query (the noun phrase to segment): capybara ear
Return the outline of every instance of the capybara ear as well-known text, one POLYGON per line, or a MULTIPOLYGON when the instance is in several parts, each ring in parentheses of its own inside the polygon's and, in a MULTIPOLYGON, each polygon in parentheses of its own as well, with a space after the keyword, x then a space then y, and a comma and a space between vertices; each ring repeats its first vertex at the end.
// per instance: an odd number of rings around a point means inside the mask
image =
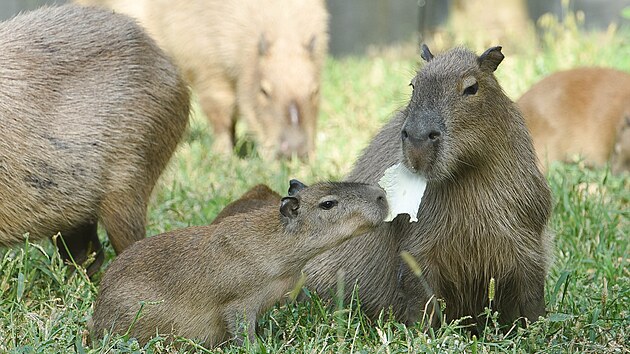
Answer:
POLYGON ((434 58, 434 56, 430 51, 427 45, 426 44, 422 44, 421 49, 421 58, 428 62, 434 58))
POLYGON ((303 189, 307 187, 307 186, 298 180, 296 179, 291 179, 290 182, 290 186, 288 191, 288 195, 291 196, 293 196, 303 189))
POLYGON ((297 198, 293 197, 284 197, 281 201, 280 211, 282 215, 288 218, 294 218, 297 216, 299 207, 299 201, 297 198))
POLYGON ((501 52, 502 46, 498 46, 487 49, 478 59, 479 64, 482 70, 491 73, 495 71, 504 58, 504 56, 501 52))
POLYGON ((269 49, 269 43, 267 39, 266 38, 264 33, 261 33, 259 41, 258 46, 259 55, 262 56, 266 55, 269 49))

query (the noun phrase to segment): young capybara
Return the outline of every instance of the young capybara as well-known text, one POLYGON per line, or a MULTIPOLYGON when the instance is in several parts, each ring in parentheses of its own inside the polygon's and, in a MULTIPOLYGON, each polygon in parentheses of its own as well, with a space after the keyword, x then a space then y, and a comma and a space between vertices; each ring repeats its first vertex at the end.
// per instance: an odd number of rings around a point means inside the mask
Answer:
MULTIPOLYGON (((30 233, 31 239, 46 238, 60 232, 75 261, 80 264, 86 260, 89 253, 97 251, 97 260, 87 269, 90 274, 97 270, 103 259, 97 233, 97 221, 101 221, 117 254, 144 236, 147 201, 155 183, 175 149, 187 126, 189 111, 189 90, 172 62, 132 19, 103 10, 67 5, 58 7, 46 7, 20 15, 0 24, 0 122, 3 127, 0 138, 0 246, 10 246, 23 242, 25 233, 30 233)), ((70 257, 62 242, 57 240, 61 255, 66 259, 70 257)))
POLYGON ((244 213, 248 213, 254 210, 270 204, 275 205, 283 198, 277 193, 264 184, 259 184, 253 187, 239 198, 226 206, 214 219, 211 224, 215 224, 229 216, 244 213))
POLYGON ((589 165, 603 166, 610 160, 619 130, 623 126, 622 121, 630 112, 630 74, 615 69, 594 68, 579 68, 555 73, 543 79, 531 87, 517 102, 523 114, 533 138, 535 149, 544 168, 551 162, 567 160, 574 155, 581 155, 589 165))
POLYGON ((384 191, 379 187, 356 183, 322 183, 303 188, 299 182, 292 180, 292 189, 302 188, 282 200, 245 213, 230 215, 215 225, 186 228, 151 237, 136 243, 113 262, 103 277, 91 324, 93 335, 101 336, 106 329, 118 333, 126 333, 131 324, 130 335, 143 343, 158 333, 165 335, 173 334, 200 341, 205 346, 212 347, 242 333, 242 325, 246 325, 249 339, 254 340, 257 316, 275 303, 294 287, 300 277, 302 267, 314 256, 378 225, 385 219, 388 209, 384 191), (141 308, 141 301, 154 302, 141 308), (139 311, 139 319, 131 326, 139 311))
MULTIPOLYGON (((490 48, 480 56, 460 47, 434 57, 425 45, 422 56, 428 62, 412 80, 413 92, 410 102, 379 132, 357 161, 346 181, 373 183, 379 180, 387 168, 401 162, 409 169, 428 180, 418 214, 418 222, 410 223, 408 217, 400 216, 361 237, 314 258, 304 269, 309 275, 306 285, 324 296, 334 287, 337 271, 344 270, 346 284, 357 284, 362 309, 370 316, 377 316, 381 310, 390 308, 397 318, 408 323, 418 321, 431 295, 444 300, 446 320, 450 321, 467 315, 480 322, 478 317, 488 304, 490 278, 495 278, 496 284, 492 308, 500 312, 500 323, 507 324, 521 317, 532 321, 545 314, 544 283, 552 252, 552 236, 546 227, 551 211, 551 194, 545 179, 539 170, 530 137, 518 108, 503 92, 493 73, 504 57, 500 47, 490 48), (409 252, 421 267, 422 276, 417 278, 399 255, 403 251, 409 252)), ((433 316, 435 326, 439 321, 433 316)))
POLYGON ((163 48, 173 56, 186 75, 197 94, 203 111, 213 127, 215 137, 214 150, 231 153, 235 144, 235 124, 238 117, 242 117, 257 139, 258 149, 263 156, 289 157, 295 154, 303 157, 313 152, 320 97, 320 73, 327 51, 328 40, 327 27, 328 16, 324 0, 174 0, 135 0, 132 7, 130 1, 112 0, 74 0, 83 4, 106 6, 136 16, 163 48))

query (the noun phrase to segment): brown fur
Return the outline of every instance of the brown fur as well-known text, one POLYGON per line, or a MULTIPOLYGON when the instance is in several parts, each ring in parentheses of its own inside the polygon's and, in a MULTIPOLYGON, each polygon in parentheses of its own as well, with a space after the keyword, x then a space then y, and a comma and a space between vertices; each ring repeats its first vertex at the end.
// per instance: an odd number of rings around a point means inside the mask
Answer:
POLYGON ((249 213, 264 206, 270 205, 275 205, 280 202, 282 197, 277 193, 264 184, 258 184, 244 194, 237 200, 227 205, 215 218, 211 224, 215 224, 226 218, 226 217, 243 213, 249 213))
POLYGON ((400 162, 428 180, 416 223, 408 223, 408 217, 398 216, 394 221, 313 259, 304 269, 310 276, 306 284, 324 296, 333 288, 338 270, 344 270, 346 284, 358 284, 362 310, 373 317, 389 307, 400 320, 409 323, 419 320, 431 294, 445 300, 447 322, 467 315, 476 320, 488 304, 488 287, 490 278, 496 278, 496 294, 492 307, 501 312, 500 323, 510 323, 521 316, 533 321, 545 314, 544 283, 552 252, 551 245, 552 237, 546 226, 551 210, 551 195, 545 179, 538 169, 532 144, 520 112, 503 92, 492 72, 504 57, 496 48, 479 57, 467 50, 457 48, 433 58, 427 49, 422 56, 430 60, 411 81, 415 87, 410 102, 378 133, 356 163, 347 180, 368 183, 378 181, 388 167, 400 162), (415 276, 398 255, 408 250, 423 270, 421 279, 415 276), (479 86, 476 94, 465 94, 475 83, 479 86))
POLYGON ((540 161, 545 168, 550 162, 567 160, 573 155, 582 155, 588 164, 599 166, 606 164, 611 157, 624 116, 630 114, 630 74, 609 68, 578 68, 552 74, 534 85, 517 102, 522 111, 534 141, 534 145, 540 161))
POLYGON ((240 324, 247 323, 249 340, 254 340, 256 318, 286 294, 297 283, 302 268, 310 258, 380 224, 388 211, 384 191, 378 187, 353 183, 321 183, 303 189, 293 196, 244 214, 233 215, 214 225, 182 229, 155 236, 138 242, 114 261, 103 277, 93 316, 93 334, 100 336, 106 330, 122 333, 126 331, 140 308, 139 301, 160 301, 143 307, 140 318, 131 330, 131 335, 143 343, 156 334, 175 334, 198 340, 206 346, 214 346, 241 332, 240 324), (330 210, 322 209, 321 203, 334 199, 339 203, 330 210))
POLYGON ((255 0, 136 0, 133 7, 121 0, 74 0, 82 3, 104 5, 130 14, 138 18, 164 49, 171 53, 186 74, 197 94, 202 108, 212 125, 215 135, 215 149, 224 152, 232 151, 235 141, 234 127, 238 116, 243 117, 250 130, 256 134, 259 150, 266 156, 290 156, 294 154, 305 156, 313 151, 319 104, 320 73, 327 50, 327 16, 324 0, 261 1, 255 0))
MULTIPOLYGON (((24 241, 23 235, 28 232, 32 239, 45 238, 61 232, 75 260, 79 263, 85 261, 89 252, 101 250, 96 231, 97 221, 101 221, 117 254, 134 242, 144 238, 147 202, 155 183, 186 129, 189 111, 189 91, 176 68, 151 39, 128 17, 107 11, 69 6, 43 8, 21 15, 0 24, 0 120, 2 127, 0 138, 0 246, 10 246, 24 241)), ((89 269, 90 274, 99 268, 103 256, 99 251, 97 260, 89 269)), ((58 241, 62 257, 70 257, 58 241)))
POLYGON ((615 145, 612 153, 611 162, 611 170, 613 174, 630 173, 630 110, 625 117, 619 124, 617 136, 615 140, 615 145))

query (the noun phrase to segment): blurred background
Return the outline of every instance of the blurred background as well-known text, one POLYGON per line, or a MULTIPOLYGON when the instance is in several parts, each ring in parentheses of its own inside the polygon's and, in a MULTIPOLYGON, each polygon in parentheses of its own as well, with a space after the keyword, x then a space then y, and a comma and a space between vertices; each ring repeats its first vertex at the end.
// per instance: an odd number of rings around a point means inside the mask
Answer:
MULTIPOLYGON (((575 0, 571 1, 555 0, 480 0, 476 1, 456 0, 401 0, 397 1, 375 0, 327 0, 327 6, 330 13, 330 53, 336 57, 365 54, 385 47, 398 46, 410 43, 426 42, 438 47, 446 46, 455 43, 462 43, 476 47, 480 46, 501 44, 505 46, 510 45, 510 39, 517 33, 519 45, 530 45, 532 41, 523 41, 523 35, 528 34, 545 25, 543 15, 548 13, 562 21, 566 13, 579 13, 582 28, 586 30, 606 30, 611 24, 615 26, 630 26, 630 17, 622 17, 623 9, 630 7, 630 0, 575 0), (492 43, 480 43, 478 38, 484 38, 484 42, 496 41, 492 43)), ((64 0, 1 0, 0 5, 0 21, 9 18, 21 11, 33 9, 45 4, 64 3, 64 0)))

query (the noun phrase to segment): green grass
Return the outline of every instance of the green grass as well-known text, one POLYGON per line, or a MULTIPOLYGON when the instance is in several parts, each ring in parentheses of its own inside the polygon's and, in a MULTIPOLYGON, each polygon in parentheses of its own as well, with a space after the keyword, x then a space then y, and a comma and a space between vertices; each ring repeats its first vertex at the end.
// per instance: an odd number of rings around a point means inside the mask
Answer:
MULTIPOLYGON (((578 163, 552 165, 548 177, 556 201, 551 226, 556 233, 555 260, 547 279, 546 289, 547 317, 526 329, 515 330, 507 337, 491 326, 478 338, 468 336, 454 323, 437 330, 425 331, 420 325, 407 327, 388 318, 387 313, 374 322, 364 317, 357 299, 350 304, 325 303, 314 297, 309 301, 275 307, 259 320, 260 338, 258 343, 246 343, 244 347, 226 346, 219 352, 323 352, 383 352, 465 352, 476 353, 499 352, 611 352, 626 353, 630 351, 630 257, 628 248, 630 229, 630 182, 628 177, 610 176, 605 169, 587 170, 578 163)), ((327 179, 340 180, 349 170, 360 151, 394 111, 405 103, 410 93, 407 85, 417 66, 417 58, 391 57, 327 60, 324 76, 322 108, 317 139, 317 153, 310 165, 293 162, 269 162, 254 158, 227 158, 215 155, 210 149, 212 139, 204 118, 195 115, 190 130, 157 187, 149 209, 148 235, 181 227, 209 223, 223 206, 257 183, 266 183, 278 192, 285 193, 290 178, 298 178, 307 183, 327 179)), ((69 274, 48 240, 0 251, 0 352, 22 353, 171 352, 176 351, 158 338, 142 349, 134 339, 115 336, 88 345, 86 326, 98 288, 99 275, 91 283, 81 271, 69 274)), ((580 65, 606 65, 630 71, 630 36, 573 33, 570 27, 544 42, 541 50, 513 55, 505 47, 506 59, 496 72, 507 93, 514 99, 541 77, 557 69, 580 65)), ((183 339, 184 350, 191 352, 204 350, 183 339)), ((105 241, 108 263, 114 258, 111 246, 105 241)))

